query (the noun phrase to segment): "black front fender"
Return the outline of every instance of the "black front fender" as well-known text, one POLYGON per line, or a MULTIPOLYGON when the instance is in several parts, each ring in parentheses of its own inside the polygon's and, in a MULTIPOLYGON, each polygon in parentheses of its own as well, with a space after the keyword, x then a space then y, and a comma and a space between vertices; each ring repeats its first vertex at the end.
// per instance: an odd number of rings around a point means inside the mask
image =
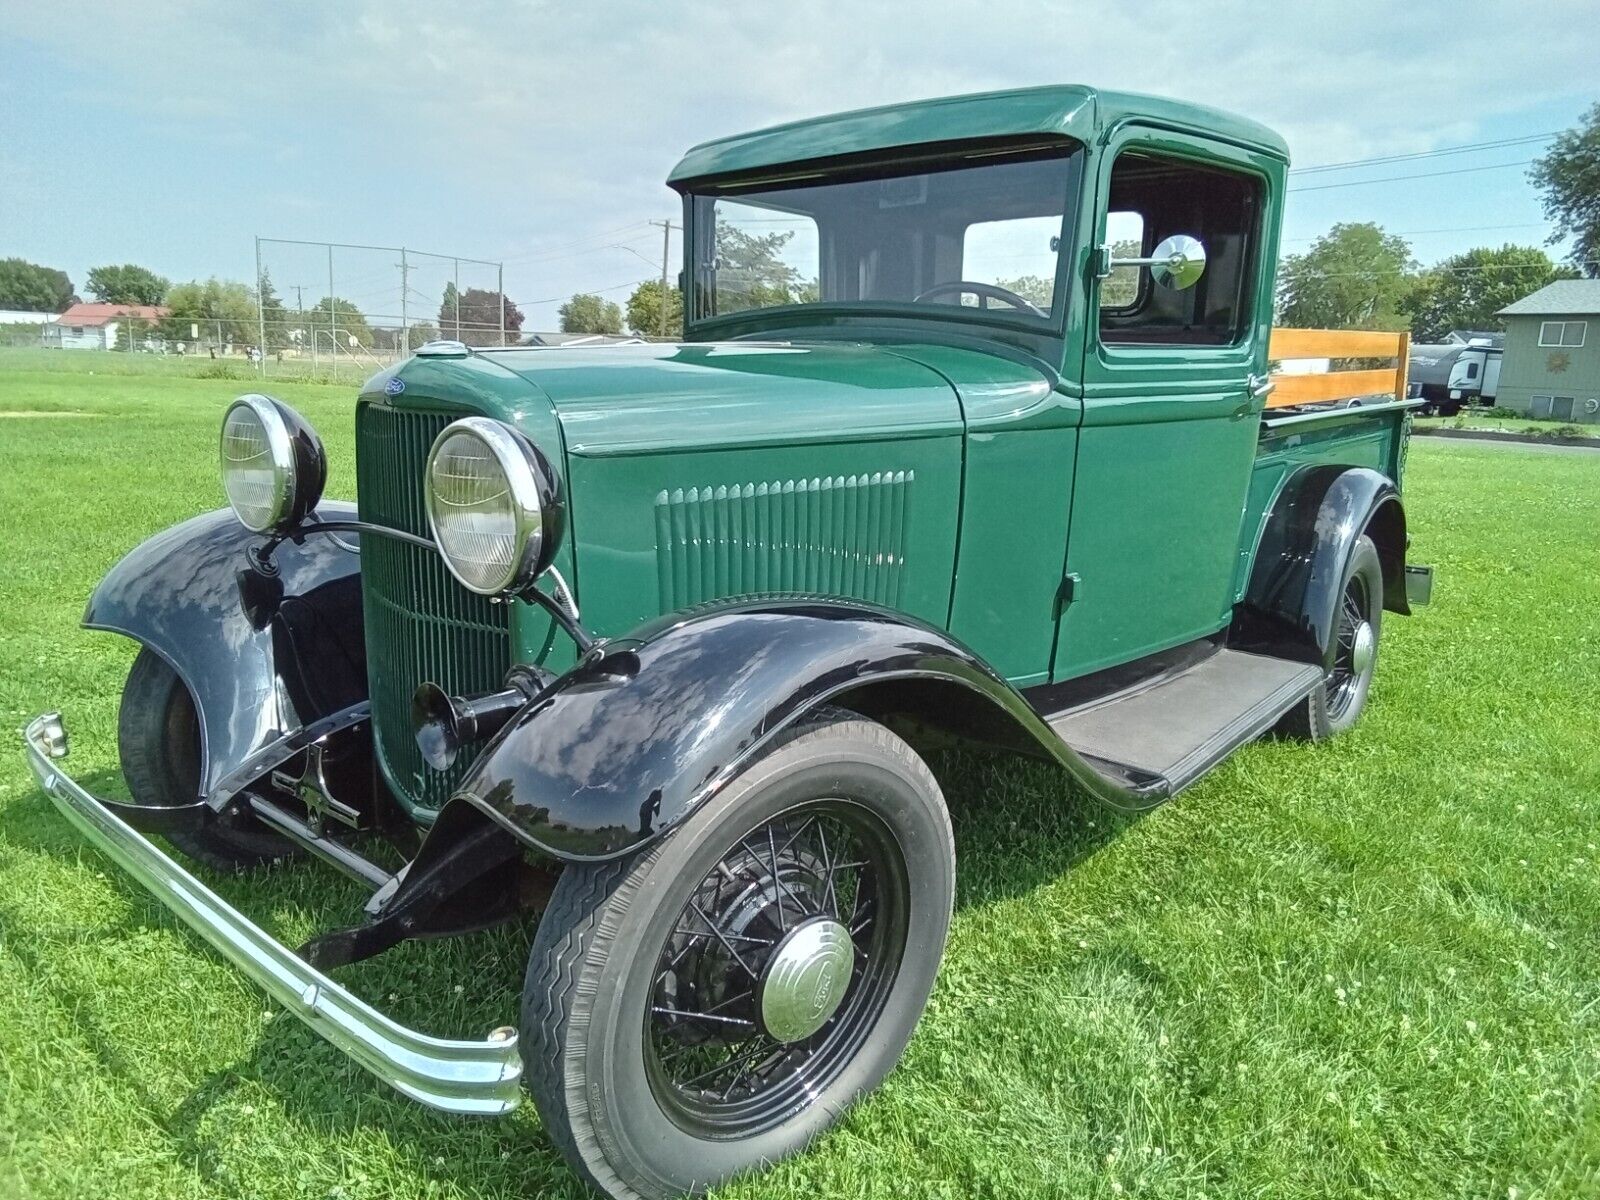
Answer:
POLYGON ((1114 781, 1102 775, 1064 744, 1015 689, 947 633, 890 611, 845 602, 817 600, 743 602, 663 619, 624 639, 606 644, 524 707, 491 742, 450 803, 473 803, 535 849, 562 860, 601 860, 625 854, 673 827, 755 758, 776 735, 825 703, 877 712, 918 710, 979 740, 1053 758, 1094 795, 1119 807, 1145 807, 1166 797, 1153 781, 1114 781))
POLYGON ((1242 649, 1316 664, 1329 661, 1346 562, 1357 540, 1366 532, 1376 542, 1384 575, 1384 608, 1408 614, 1404 577, 1407 523, 1395 481, 1372 469, 1330 465, 1302 467, 1284 483, 1267 516, 1253 561, 1249 584, 1229 635, 1229 643, 1242 649))
MULTIPOLYGON (((272 556, 277 575, 268 576, 250 566, 245 550, 262 542, 225 509, 198 516, 153 536, 130 552, 105 576, 89 600, 83 620, 85 627, 125 634, 160 655, 187 685, 199 715, 202 743, 201 798, 216 805, 229 797, 241 770, 260 771, 275 765, 274 747, 284 747, 279 759, 297 751, 293 736, 304 727, 361 706, 367 696, 358 553, 326 535, 280 545, 272 556)), ((318 510, 327 519, 352 519, 356 513, 352 505, 325 503, 318 510)))

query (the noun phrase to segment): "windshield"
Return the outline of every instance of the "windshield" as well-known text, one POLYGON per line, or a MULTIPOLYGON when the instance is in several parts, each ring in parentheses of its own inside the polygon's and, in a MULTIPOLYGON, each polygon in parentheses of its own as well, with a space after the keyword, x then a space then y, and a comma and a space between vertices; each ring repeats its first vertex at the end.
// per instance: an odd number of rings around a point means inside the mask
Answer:
POLYGON ((960 307, 965 318, 1042 325, 1058 316, 1057 278, 1065 215, 1077 184, 1078 156, 1065 143, 1048 149, 910 165, 879 166, 843 173, 725 188, 693 196, 695 319, 755 309, 817 304, 905 310, 925 306, 960 307))

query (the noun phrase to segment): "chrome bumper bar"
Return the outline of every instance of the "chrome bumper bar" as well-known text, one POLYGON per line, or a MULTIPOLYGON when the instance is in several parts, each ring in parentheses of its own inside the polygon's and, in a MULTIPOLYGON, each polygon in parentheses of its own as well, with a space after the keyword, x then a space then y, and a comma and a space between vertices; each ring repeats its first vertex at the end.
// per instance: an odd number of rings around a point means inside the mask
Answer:
POLYGON ((53 802, 90 842, 127 871, 253 981, 323 1037, 383 1081, 422 1104, 451 1113, 494 1115, 508 1112, 519 1103, 521 1066, 515 1029, 497 1029, 485 1041, 458 1041, 432 1037, 401 1026, 313 967, 238 912, 69 777, 57 763, 67 755, 67 736, 58 712, 36 717, 24 731, 30 767, 53 802))

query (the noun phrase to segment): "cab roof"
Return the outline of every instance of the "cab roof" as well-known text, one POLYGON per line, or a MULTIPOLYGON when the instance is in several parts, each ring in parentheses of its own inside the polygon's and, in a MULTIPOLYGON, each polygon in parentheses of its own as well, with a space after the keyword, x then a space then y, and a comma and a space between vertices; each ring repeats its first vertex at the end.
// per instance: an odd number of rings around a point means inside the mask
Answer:
POLYGON ((1090 143, 1098 132, 1134 119, 1233 142, 1288 161, 1287 143, 1268 127, 1222 110, 1162 97, 1098 89, 1081 85, 1054 85, 925 100, 870 108, 783 124, 701 143, 689 150, 668 177, 668 184, 678 188, 689 181, 809 161, 924 144, 1027 135, 1064 136, 1090 143))

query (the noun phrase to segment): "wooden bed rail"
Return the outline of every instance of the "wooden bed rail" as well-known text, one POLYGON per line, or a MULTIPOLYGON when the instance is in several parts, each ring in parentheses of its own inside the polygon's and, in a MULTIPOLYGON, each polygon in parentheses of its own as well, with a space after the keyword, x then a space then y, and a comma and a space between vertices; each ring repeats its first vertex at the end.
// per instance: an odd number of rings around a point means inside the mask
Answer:
POLYGON ((1268 409, 1389 394, 1400 400, 1406 397, 1410 333, 1282 328, 1274 327, 1271 332, 1268 355, 1271 360, 1365 358, 1393 359, 1396 365, 1391 368, 1300 374, 1272 373, 1271 378, 1275 386, 1265 402, 1268 409))

